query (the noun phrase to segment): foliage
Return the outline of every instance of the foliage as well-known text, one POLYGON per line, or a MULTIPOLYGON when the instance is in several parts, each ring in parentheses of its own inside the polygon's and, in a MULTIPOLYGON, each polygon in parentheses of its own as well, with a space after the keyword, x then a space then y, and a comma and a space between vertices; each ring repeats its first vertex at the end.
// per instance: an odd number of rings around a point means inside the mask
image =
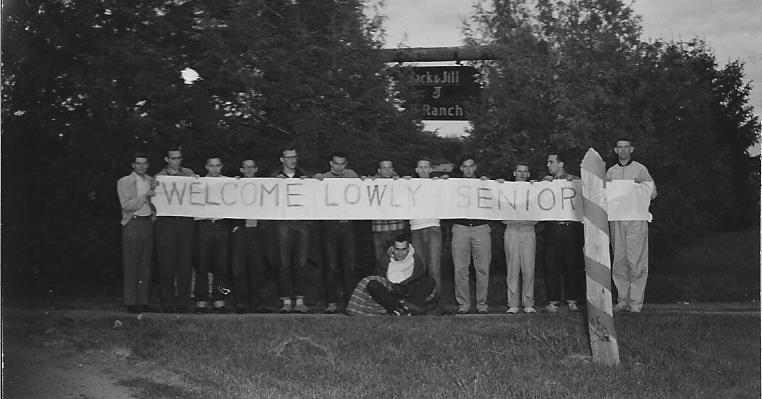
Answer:
POLYGON ((383 156, 405 164, 438 139, 422 132, 412 112, 396 107, 394 93, 405 96, 404 86, 390 91, 391 76, 376 53, 382 32, 379 18, 365 17, 362 0, 284 2, 271 0, 202 2, 181 0, 123 2, 70 0, 46 1, 14 1, 4 6, 2 70, 3 165, 3 235, 6 245, 5 261, 17 267, 28 264, 43 271, 76 271, 86 275, 116 278, 119 262, 119 207, 114 190, 116 179, 130 173, 130 157, 136 149, 149 153, 154 161, 150 174, 163 167, 163 154, 170 146, 182 144, 186 165, 202 175, 205 156, 221 154, 228 175, 238 174, 237 162, 241 156, 254 156, 263 175, 277 165, 281 147, 295 143, 307 170, 325 171, 329 152, 340 149, 349 153, 352 167, 369 174, 375 171, 375 161, 383 156), (202 80, 184 85, 179 72, 187 67, 198 72, 202 80), (33 251, 8 243, 35 242, 33 251))
POLYGON ((630 138, 636 149, 634 157, 649 167, 660 192, 652 208, 656 220, 652 230, 657 251, 667 251, 681 237, 724 228, 748 228, 758 221, 759 195, 758 163, 748 157, 747 149, 759 140, 760 124, 749 103, 750 85, 743 81, 743 64, 735 61, 719 69, 710 49, 700 40, 681 42, 645 42, 640 39, 640 21, 629 6, 618 0, 521 1, 495 0, 489 6, 479 3, 465 33, 469 44, 492 45, 503 59, 481 63, 487 83, 481 101, 485 106, 475 113, 469 146, 482 152, 483 164, 494 174, 505 175, 517 160, 528 160, 537 176, 542 175, 546 153, 552 149, 563 151, 569 156, 568 169, 576 175, 582 155, 591 146, 604 155, 613 155, 612 149, 617 138, 630 138))

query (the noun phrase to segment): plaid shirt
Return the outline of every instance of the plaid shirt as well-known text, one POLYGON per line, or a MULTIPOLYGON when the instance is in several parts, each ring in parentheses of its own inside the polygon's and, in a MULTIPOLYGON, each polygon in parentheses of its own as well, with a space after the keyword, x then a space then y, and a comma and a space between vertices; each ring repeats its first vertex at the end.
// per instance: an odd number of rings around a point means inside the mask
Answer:
POLYGON ((372 232, 381 232, 403 230, 406 228, 406 220, 372 220, 372 232))

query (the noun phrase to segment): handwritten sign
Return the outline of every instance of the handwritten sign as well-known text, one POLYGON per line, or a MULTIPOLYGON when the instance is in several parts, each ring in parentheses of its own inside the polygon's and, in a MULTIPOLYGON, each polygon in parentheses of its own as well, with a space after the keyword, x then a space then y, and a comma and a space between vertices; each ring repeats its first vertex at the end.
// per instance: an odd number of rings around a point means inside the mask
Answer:
POLYGON ((334 179, 229 178, 225 177, 205 178, 157 176, 156 196, 152 200, 159 216, 184 216, 218 218, 240 218, 274 220, 399 219, 414 219, 437 218, 442 219, 465 218, 497 220, 582 220, 581 182, 564 181, 527 183, 523 182, 511 182, 499 183, 493 180, 461 179, 334 179))

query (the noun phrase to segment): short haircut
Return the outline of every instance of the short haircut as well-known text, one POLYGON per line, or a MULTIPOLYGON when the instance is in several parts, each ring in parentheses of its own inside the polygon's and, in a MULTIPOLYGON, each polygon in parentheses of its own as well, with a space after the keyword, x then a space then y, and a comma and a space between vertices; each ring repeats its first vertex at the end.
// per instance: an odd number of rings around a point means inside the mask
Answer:
POLYGON ((245 157, 243 158, 242 158, 239 164, 241 165, 239 166, 243 166, 243 163, 250 160, 251 161, 256 165, 256 162, 254 158, 252 157, 245 157))
POLYGON ((395 236, 394 241, 397 242, 410 242, 408 237, 407 234, 399 234, 395 236))
POLYGON ((567 160, 567 156, 564 152, 557 150, 553 150, 548 152, 548 156, 553 155, 555 155, 558 162, 563 162, 565 165, 567 160))
POLYGON ((620 137, 616 139, 615 144, 621 141, 625 141, 629 143, 632 147, 632 143, 633 143, 631 139, 627 137, 620 137))
POLYGON ((132 162, 134 163, 137 159, 138 158, 146 158, 147 161, 149 157, 147 154, 143 152, 135 152, 133 155, 132 162))
POLYGON ((167 157, 168 156, 170 152, 176 151, 178 152, 182 152, 182 146, 178 145, 170 147, 169 147, 166 152, 167 157))
POLYGON ((476 164, 478 163, 475 156, 472 154, 465 154, 460 157, 459 165, 462 166, 465 162, 469 160, 473 160, 475 165, 476 164))
POLYGON ((293 144, 289 144, 284 146, 283 146, 281 150, 281 156, 283 156, 286 151, 294 151, 298 153, 298 152, 295 145, 293 144))
POLYGON ((205 163, 208 163, 210 160, 215 159, 219 159, 221 164, 222 162, 222 157, 218 155, 214 154, 216 155, 211 155, 207 157, 205 163))
POLYGON ((525 166, 529 169, 531 169, 531 167, 529 163, 523 160, 522 160, 515 162, 514 170, 518 168, 518 166, 525 166))
POLYGON ((426 157, 421 157, 416 160, 416 167, 418 163, 418 162, 425 161, 429 163, 429 164, 433 164, 432 160, 430 158, 426 157))
POLYGON ((333 158, 342 158, 346 159, 348 158, 346 153, 342 151, 335 151, 330 154, 330 160, 333 160, 333 158))
POLYGON ((388 159, 381 159, 383 160, 379 160, 378 164, 378 168, 381 168, 381 163, 385 162, 389 162, 393 165, 394 164, 392 160, 388 159))

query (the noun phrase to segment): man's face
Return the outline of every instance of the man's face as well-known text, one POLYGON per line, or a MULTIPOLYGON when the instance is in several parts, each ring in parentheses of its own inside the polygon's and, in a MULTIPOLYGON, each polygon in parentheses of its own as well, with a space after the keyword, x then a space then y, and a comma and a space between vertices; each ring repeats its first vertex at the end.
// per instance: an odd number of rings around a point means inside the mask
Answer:
POLYGON ((629 141, 621 140, 617 142, 614 151, 617 155, 620 160, 625 161, 629 160, 634 149, 629 141))
POLYGON ((461 164, 460 169, 462 172, 464 177, 476 177, 476 174, 477 166, 474 160, 472 159, 467 159, 461 164))
POLYGON ((211 158, 207 160, 205 167, 207 171, 207 176, 214 177, 220 177, 222 168, 222 161, 218 158, 211 158))
POLYGON ((331 171, 335 174, 338 175, 343 175, 344 170, 346 167, 348 163, 347 159, 343 157, 337 157, 333 156, 330 162, 331 171))
POLYGON ((297 165, 298 160, 298 156, 296 150, 286 150, 285 152, 284 150, 280 159, 284 168, 291 170, 295 169, 297 165))
POLYGON ((407 241, 399 242, 395 241, 392 248, 392 258, 396 261, 400 261, 406 258, 409 252, 409 244, 407 241))
POLYGON ((144 157, 136 157, 131 165, 135 173, 141 176, 145 175, 148 169, 149 165, 148 159, 144 157))
POLYGON ((513 172, 514 178, 515 176, 515 181, 520 181, 524 182, 529 180, 530 174, 529 167, 526 165, 517 165, 515 171, 513 172))
POLYGON ((559 162, 558 159, 557 155, 548 155, 546 165, 548 170, 550 174, 555 175, 556 175, 562 170, 563 166, 563 162, 559 162))
POLYGON ((255 177, 255 175, 258 169, 254 161, 252 160, 246 160, 242 162, 241 166, 240 171, 243 175, 246 178, 250 178, 255 177))
POLYGON ((182 162, 182 155, 181 151, 169 151, 165 157, 165 161, 171 169, 180 169, 182 162))
POLYGON ((432 170, 431 163, 430 161, 424 160, 420 160, 417 162, 417 166, 415 170, 418 175, 422 178, 429 178, 432 170))
POLYGON ((390 161, 383 161, 379 163, 378 173, 385 178, 389 178, 393 177, 395 173, 393 165, 394 164, 390 161))

